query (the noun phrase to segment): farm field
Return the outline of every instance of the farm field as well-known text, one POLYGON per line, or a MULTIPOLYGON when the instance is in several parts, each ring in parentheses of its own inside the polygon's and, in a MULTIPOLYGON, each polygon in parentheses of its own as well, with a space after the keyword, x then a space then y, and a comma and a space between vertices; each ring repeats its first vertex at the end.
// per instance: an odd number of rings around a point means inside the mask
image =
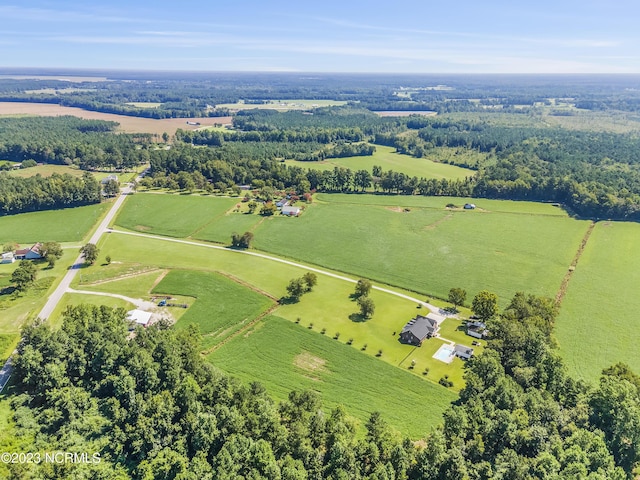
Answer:
POLYGON ((392 426, 416 439, 421 438, 429 432, 431 428, 440 423, 442 413, 456 397, 454 393, 395 368, 378 359, 360 354, 357 349, 310 331, 306 328, 275 316, 269 316, 252 327, 249 334, 237 337, 207 357, 214 365, 245 381, 259 380, 276 399, 283 401, 291 390, 311 389, 320 393, 326 410, 342 403, 348 412, 364 424, 372 412, 379 411, 392 426), (417 411, 416 405, 429 405, 417 411))
POLYGON ((223 341, 243 326, 254 319, 262 312, 268 309, 274 303, 270 299, 217 273, 198 271, 175 270, 168 273, 152 291, 156 294, 167 294, 193 297, 195 300, 176 324, 176 328, 185 328, 192 324, 197 325, 203 337, 203 348, 206 349, 223 341))
POLYGON ((412 195, 356 194, 348 194, 320 193, 315 196, 320 203, 350 204, 398 207, 419 207, 440 210, 445 209, 447 204, 454 204, 459 211, 464 204, 470 202, 475 204, 479 212, 508 213, 535 215, 546 215, 568 217, 566 211, 549 203, 471 198, 440 196, 432 197, 412 195))
POLYGON ((297 219, 273 218, 262 223, 255 231, 254 244, 256 248, 354 274, 410 290, 445 298, 452 287, 463 287, 472 296, 484 288, 498 294, 503 304, 517 291, 554 296, 587 228, 587 222, 559 217, 533 215, 529 216, 473 211, 448 212, 414 208, 409 213, 382 207, 351 205, 347 208, 332 204, 314 205, 297 219), (313 231, 313 241, 308 240, 307 233, 313 231))
POLYGON ((22 244, 34 243, 40 241, 77 242, 83 239, 101 216, 110 208, 111 203, 105 203, 66 209, 24 213, 7 216, 0 216, 0 243, 15 242, 22 244))
POLYGON ((197 126, 186 124, 187 121, 200 123, 199 127, 226 124, 231 124, 231 117, 176 118, 164 119, 154 119, 96 112, 73 107, 68 107, 52 104, 21 102, 0 102, 0 115, 23 115, 56 116, 69 115, 85 119, 113 121, 120 124, 117 130, 126 133, 149 133, 159 135, 163 133, 174 134, 178 128, 185 130, 195 130, 197 126))
MULTIPOLYGON (((257 249, 348 273, 445 299, 452 286, 464 287, 471 296, 483 289, 495 291, 504 303, 517 291, 554 296, 587 228, 588 222, 571 219, 562 210, 547 204, 478 200, 478 209, 471 211, 444 209, 450 201, 462 206, 466 200, 451 198, 401 197, 374 195, 320 195, 317 203, 308 207, 300 218, 271 217, 265 219, 257 215, 223 214, 222 208, 212 207, 209 217, 203 211, 187 219, 180 217, 182 199, 206 205, 222 201, 214 198, 149 195, 134 195, 135 203, 127 204, 115 224, 149 233, 168 234, 181 237, 188 237, 227 244, 233 231, 252 230, 255 235, 254 245, 257 249), (162 221, 151 214, 133 218, 129 208, 136 208, 139 212, 158 211, 158 201, 167 205, 162 221), (401 204, 406 201, 410 212, 383 203, 401 204), (351 203, 347 209, 342 202, 354 199, 363 203, 351 203), (313 232, 313 242, 309 241, 309 232, 313 232), (138 225, 143 216, 145 225, 138 225), (178 212, 171 217, 169 211, 178 212)), ((219 204, 224 208, 232 202, 219 204)))
POLYGON ((297 110, 307 110, 313 108, 333 106, 339 106, 346 105, 347 101, 320 100, 286 99, 280 100, 265 100, 266 103, 258 104, 247 104, 243 102, 222 104, 216 105, 216 108, 225 108, 234 111, 256 109, 269 109, 282 111, 297 110))
POLYGON ((126 207, 120 212, 116 220, 116 224, 129 229, 144 232, 151 232, 163 235, 178 237, 189 237, 212 221, 217 217, 222 215, 241 199, 235 198, 219 198, 184 195, 150 194, 137 194, 129 197, 125 203, 126 207))
POLYGON ((571 374, 583 379, 596 382, 602 370, 618 362, 626 362, 635 372, 640 371, 638 316, 640 305, 637 288, 640 283, 640 248, 638 241, 640 234, 640 225, 635 223, 615 222, 598 222, 573 273, 556 322, 555 333, 559 343, 560 352, 567 364, 571 374))
POLYGON ((375 164, 381 166, 383 171, 393 170, 411 176, 440 179, 463 179, 474 175, 475 171, 457 166, 436 162, 437 158, 416 158, 406 155, 396 153, 394 148, 376 145, 376 152, 370 156, 359 156, 343 158, 334 158, 319 162, 309 162, 290 160, 284 162, 288 165, 321 170, 332 170, 336 167, 343 167, 355 170, 364 169, 370 172, 375 164))

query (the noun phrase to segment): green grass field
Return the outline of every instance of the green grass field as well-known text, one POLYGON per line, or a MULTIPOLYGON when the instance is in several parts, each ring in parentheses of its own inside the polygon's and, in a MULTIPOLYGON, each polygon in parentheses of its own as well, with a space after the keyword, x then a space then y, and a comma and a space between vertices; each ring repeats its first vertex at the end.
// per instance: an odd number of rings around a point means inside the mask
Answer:
POLYGON ((445 298, 450 288, 458 286, 466 289, 471 296, 483 288, 496 292, 504 302, 517 291, 554 296, 587 228, 587 222, 570 219, 563 210, 548 204, 477 199, 477 210, 445 209, 449 202, 461 207, 469 199, 442 197, 324 194, 298 218, 273 217, 264 219, 258 215, 224 214, 225 209, 234 204, 234 199, 149 194, 134 196, 129 200, 117 221, 118 225, 147 232, 194 238, 227 244, 233 232, 254 231, 254 245, 257 249, 367 278, 413 291, 445 298), (183 215, 184 210, 194 209, 200 205, 192 217, 183 215))
POLYGON ((598 222, 593 232, 573 274, 556 323, 556 334, 560 347, 560 351, 568 366, 571 373, 580 378, 595 382, 603 369, 618 362, 626 362, 635 372, 640 372, 640 332, 638 328, 638 313, 640 305, 637 288, 640 283, 640 225, 635 223, 613 222, 598 222))
POLYGON ((254 245, 258 249, 362 276, 410 290, 445 298, 452 287, 464 287, 471 296, 481 290, 487 289, 498 294, 503 302, 519 291, 554 296, 587 228, 587 223, 567 218, 550 216, 439 210, 414 208, 408 213, 380 206, 320 204, 311 207, 298 219, 272 218, 262 223, 255 231, 254 245))
POLYGON ((145 194, 139 193, 128 198, 126 202, 126 207, 121 211, 116 219, 116 224, 129 229, 144 232, 151 232, 163 235, 178 237, 189 237, 223 214, 240 200, 240 199, 205 197, 185 195, 145 194))
POLYGON ((62 165, 44 164, 24 169, 14 170, 10 171, 10 175, 18 177, 30 177, 38 174, 44 177, 48 177, 55 173, 62 175, 63 174, 69 174, 78 177, 83 175, 84 171, 70 166, 62 165))
POLYGON ((197 299, 175 325, 179 328, 185 328, 190 324, 196 324, 203 337, 203 349, 208 348, 224 340, 270 307, 274 303, 269 299, 221 275, 211 272, 180 270, 175 270, 168 273, 154 289, 152 293, 179 295, 191 297, 197 299))
POLYGON ((320 162, 306 162, 291 160, 286 161, 286 165, 293 165, 304 168, 324 170, 332 170, 337 166, 349 168, 354 171, 364 169, 371 172, 374 165, 380 165, 384 171, 391 170, 412 176, 431 178, 461 179, 475 175, 475 171, 448 164, 436 162, 437 158, 416 158, 406 155, 395 153, 395 148, 376 145, 376 152, 370 156, 360 156, 330 159, 320 162))
POLYGON ((455 394, 440 386, 431 384, 375 358, 363 355, 355 348, 310 331, 306 328, 275 316, 269 316, 251 328, 250 334, 237 337, 207 357, 214 365, 245 381, 260 381, 276 399, 284 400, 291 390, 309 389, 321 393, 325 408, 332 408, 338 404, 345 405, 347 412, 364 423, 373 411, 379 411, 392 426, 416 439, 421 438, 442 421, 442 413, 455 398, 455 394), (415 405, 429 405, 418 411, 415 405))
POLYGON ((111 205, 109 202, 99 204, 67 209, 33 212, 0 217, 0 243, 15 242, 22 244, 32 244, 38 241, 77 242, 83 239, 88 232, 111 205))

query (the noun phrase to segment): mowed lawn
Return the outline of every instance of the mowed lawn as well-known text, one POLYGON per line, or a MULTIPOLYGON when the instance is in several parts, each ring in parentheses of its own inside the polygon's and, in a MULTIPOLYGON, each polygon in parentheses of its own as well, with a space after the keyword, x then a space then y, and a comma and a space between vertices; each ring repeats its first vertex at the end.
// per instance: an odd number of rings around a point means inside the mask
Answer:
POLYGON ((603 369, 618 362, 624 362, 630 365, 635 372, 640 372, 640 321, 637 316, 640 309, 640 297, 637 292, 640 281, 640 225, 635 223, 615 222, 598 222, 593 232, 573 274, 557 320, 555 330, 561 353, 567 364, 571 373, 580 378, 596 382, 603 369))
POLYGON ((73 208, 24 213, 6 216, 0 216, 0 243, 15 242, 22 244, 33 243, 40 241, 74 242, 82 240, 88 232, 111 205, 109 202, 99 204, 73 208))
POLYGON ((138 193, 129 197, 125 203, 125 207, 119 214, 115 222, 118 225, 128 229, 143 232, 152 232, 157 234, 183 238, 190 236, 223 214, 241 200, 239 199, 206 197, 187 195, 155 194, 138 193))
POLYGON ((320 393, 326 410, 342 403, 348 412, 364 424, 372 412, 379 411, 392 426, 415 439, 423 438, 435 425, 442 423, 442 413, 456 397, 454 393, 440 386, 425 381, 373 357, 363 355, 355 348, 310 331, 306 328, 275 316, 268 316, 250 329, 250 334, 238 336, 207 357, 216 366, 245 381, 260 381, 277 400, 285 400, 291 390, 312 390, 320 393), (417 410, 416 405, 424 406, 417 410))
POLYGON ((374 154, 370 156, 360 156, 341 158, 334 158, 319 162, 308 162, 289 160, 284 163, 288 165, 321 170, 332 170, 336 167, 344 167, 353 170, 366 170, 371 172, 374 165, 382 166, 383 171, 393 170, 410 176, 440 179, 460 179, 473 176, 476 171, 452 165, 438 162, 425 158, 417 158, 407 155, 396 153, 394 148, 377 145, 374 154))
POLYGON ((195 301, 177 323, 177 328, 185 328, 191 324, 197 325, 203 337, 203 348, 208 348, 224 340, 240 328, 256 318, 260 313, 268 309, 273 303, 269 298, 235 282, 221 275, 212 272, 181 270, 175 270, 168 273, 153 290, 153 293, 179 295, 193 297, 195 301))

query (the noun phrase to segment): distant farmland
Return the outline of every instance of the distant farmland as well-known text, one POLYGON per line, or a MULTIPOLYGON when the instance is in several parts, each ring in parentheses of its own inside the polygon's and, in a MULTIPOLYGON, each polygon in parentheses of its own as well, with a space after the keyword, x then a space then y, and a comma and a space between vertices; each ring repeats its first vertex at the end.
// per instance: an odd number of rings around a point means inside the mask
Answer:
POLYGON ((97 112, 71 107, 67 107, 54 104, 19 102, 0 102, 0 115, 22 115, 55 116, 69 115, 85 119, 112 121, 119 123, 118 130, 125 133, 148 133, 160 135, 165 132, 169 134, 174 134, 178 128, 185 130, 194 130, 198 128, 220 124, 226 125, 231 124, 231 117, 176 118, 166 119, 153 119, 97 112), (188 125, 187 122, 199 123, 201 125, 188 125))

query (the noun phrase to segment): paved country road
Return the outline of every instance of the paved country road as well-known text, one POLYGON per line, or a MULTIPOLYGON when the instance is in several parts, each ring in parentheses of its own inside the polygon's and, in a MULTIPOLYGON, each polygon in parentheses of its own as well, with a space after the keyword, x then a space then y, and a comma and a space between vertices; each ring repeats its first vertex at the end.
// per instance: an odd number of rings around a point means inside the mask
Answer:
MULTIPOLYGON (((64 294, 69 288, 79 269, 83 265, 82 255, 79 255, 76 259, 54 291, 50 296, 38 316, 43 320, 47 320, 58 304, 64 294)), ((108 231, 108 226, 112 221, 126 198, 126 196, 132 192, 131 186, 127 185, 122 190, 120 194, 88 242, 96 244, 102 235, 108 231)), ((0 391, 1 393, 9 380, 12 372, 11 356, 0 370, 0 391)), ((139 181, 140 177, 135 180, 139 181)))

